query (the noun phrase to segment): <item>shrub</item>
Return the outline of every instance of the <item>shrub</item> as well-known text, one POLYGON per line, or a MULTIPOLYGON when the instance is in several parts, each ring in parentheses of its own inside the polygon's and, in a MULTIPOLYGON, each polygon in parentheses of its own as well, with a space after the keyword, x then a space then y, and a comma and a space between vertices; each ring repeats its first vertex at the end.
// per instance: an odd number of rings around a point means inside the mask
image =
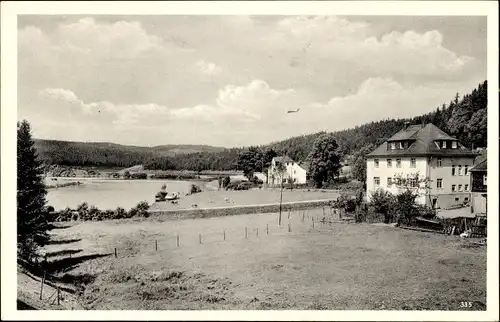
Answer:
POLYGON ((148 217, 149 214, 148 214, 147 210, 149 209, 149 205, 147 201, 142 201, 138 203, 135 208, 137 209, 137 215, 143 216, 144 217, 148 217))
POLYGON ((395 197, 390 193, 382 189, 379 189, 371 194, 371 196, 369 205, 375 213, 384 214, 385 218, 384 222, 389 223, 393 219, 393 215, 392 211, 395 205, 395 197))
POLYGON ((78 205, 76 211, 78 214, 78 218, 74 220, 82 219, 80 220, 86 220, 88 217, 89 206, 88 205, 86 202, 81 203, 83 204, 78 205))
POLYGON ((230 184, 231 180, 230 176, 227 176, 223 178, 222 185, 223 188, 228 188, 226 187, 230 184))
POLYGON ((101 218, 101 212, 97 207, 93 206, 92 205, 88 212, 88 216, 83 220, 94 220, 94 221, 102 219, 101 218))
POLYGON ((247 181, 233 181, 235 182, 231 182, 226 188, 226 190, 248 190, 254 186, 255 185, 251 182, 247 181))
POLYGON ((341 194, 337 200, 334 204, 335 207, 343 209, 347 212, 351 212, 355 211, 356 207, 356 200, 350 196, 348 196, 345 194, 341 194))
POLYGON ((126 218, 127 213, 126 213, 125 209, 121 207, 117 207, 115 211, 114 212, 112 220, 113 219, 121 219, 126 218))
POLYGON ((193 194, 202 192, 201 188, 197 185, 195 184, 191 184, 190 190, 190 194, 193 194))
POLYGON ((147 179, 147 173, 134 173, 130 175, 130 178, 133 179, 147 179))

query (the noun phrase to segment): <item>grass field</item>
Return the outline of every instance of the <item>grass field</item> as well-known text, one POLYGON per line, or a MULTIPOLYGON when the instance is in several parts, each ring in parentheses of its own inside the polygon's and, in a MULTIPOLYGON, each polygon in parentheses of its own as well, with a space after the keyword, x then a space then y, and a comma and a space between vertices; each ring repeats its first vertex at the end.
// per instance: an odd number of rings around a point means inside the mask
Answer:
POLYGON ((486 301, 486 247, 468 247, 469 242, 454 236, 416 232, 385 226, 338 223, 329 225, 311 221, 322 216, 322 209, 301 212, 284 213, 282 225, 278 226, 277 214, 244 215, 227 217, 160 222, 152 220, 140 221, 125 221, 87 222, 54 231, 55 244, 46 247, 52 260, 64 261, 72 253, 71 266, 60 271, 68 278, 92 280, 78 300, 88 309, 360 309, 397 309, 460 310, 460 302, 467 301, 474 303, 470 310, 484 310, 486 301), (98 254, 107 256, 92 259, 98 254), (180 243, 177 248, 177 233, 180 243), (113 256, 116 247, 117 259, 113 256), (291 222, 291 233, 287 227, 291 222))
MULTIPOLYGON (((244 191, 208 190, 193 195, 183 196, 178 200, 178 204, 175 205, 168 202, 158 202, 151 205, 150 210, 154 211, 165 210, 188 209, 192 209, 192 205, 196 204, 198 208, 204 208, 247 205, 270 204, 280 203, 280 193, 279 189, 252 189, 244 191)), ((334 190, 313 190, 309 191, 302 189, 296 189, 294 190, 287 190, 283 191, 283 202, 289 202, 315 200, 334 199, 338 197, 339 193, 334 190)))

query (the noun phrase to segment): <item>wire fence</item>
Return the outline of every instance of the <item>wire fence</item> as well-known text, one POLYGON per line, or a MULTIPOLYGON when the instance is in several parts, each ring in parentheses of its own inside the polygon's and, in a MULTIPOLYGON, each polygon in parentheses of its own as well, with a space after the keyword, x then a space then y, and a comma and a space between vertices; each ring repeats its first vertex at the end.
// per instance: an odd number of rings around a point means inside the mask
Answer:
POLYGON ((198 247, 201 245, 238 241, 261 239, 271 236, 284 236, 291 233, 311 233, 328 227, 334 224, 352 222, 353 219, 346 220, 337 209, 333 209, 328 207, 323 208, 298 211, 283 211, 280 218, 279 214, 275 215, 264 215, 268 222, 260 222, 257 224, 250 223, 236 227, 218 227, 200 231, 192 230, 188 233, 186 232, 178 231, 169 235, 164 234, 147 239, 134 247, 122 245, 117 245, 111 252, 116 258, 133 255, 139 253, 148 253, 179 249, 185 247, 198 247))

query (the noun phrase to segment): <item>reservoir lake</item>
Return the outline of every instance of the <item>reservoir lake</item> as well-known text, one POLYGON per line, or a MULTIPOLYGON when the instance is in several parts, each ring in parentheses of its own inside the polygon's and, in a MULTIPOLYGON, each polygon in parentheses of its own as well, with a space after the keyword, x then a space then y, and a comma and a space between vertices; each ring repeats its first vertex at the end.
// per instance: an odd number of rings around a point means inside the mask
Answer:
POLYGON ((168 192, 180 192, 181 197, 190 191, 191 184, 197 184, 201 186, 200 182, 190 181, 166 180, 115 180, 92 178, 56 178, 57 182, 54 178, 46 177, 45 182, 49 185, 61 184, 80 181, 83 184, 79 185, 47 189, 47 204, 52 206, 57 210, 61 210, 67 207, 75 208, 83 202, 87 202, 89 206, 93 205, 102 210, 109 209, 114 209, 121 207, 128 210, 136 205, 139 201, 146 201, 151 205, 155 200, 155 195, 161 188, 163 184, 166 184, 168 192))

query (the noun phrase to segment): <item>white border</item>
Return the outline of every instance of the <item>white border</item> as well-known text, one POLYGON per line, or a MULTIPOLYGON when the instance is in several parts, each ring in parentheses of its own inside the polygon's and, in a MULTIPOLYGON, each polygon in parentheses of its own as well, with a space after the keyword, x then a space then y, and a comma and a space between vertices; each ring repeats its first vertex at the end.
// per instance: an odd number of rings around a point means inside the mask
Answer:
POLYGON ((2 319, 25 320, 54 320, 58 319, 73 320, 83 319, 158 320, 181 320, 192 319, 215 320, 324 320, 394 320, 493 321, 498 319, 498 208, 498 113, 498 47, 498 3, 494 1, 393 1, 294 2, 277 1, 265 2, 258 1, 242 2, 122 2, 118 6, 117 2, 1 2, 1 83, 2 87, 1 106, 1 215, 1 258, 2 266, 1 311, 2 319), (488 50, 488 94, 489 107, 488 114, 489 210, 487 269, 488 292, 487 305, 488 311, 481 312, 405 311, 20 311, 16 311, 17 285, 16 277, 15 216, 16 149, 17 63, 17 18, 18 14, 102 14, 125 15, 175 14, 198 15, 222 14, 297 15, 399 15, 488 16, 487 26, 488 50))

